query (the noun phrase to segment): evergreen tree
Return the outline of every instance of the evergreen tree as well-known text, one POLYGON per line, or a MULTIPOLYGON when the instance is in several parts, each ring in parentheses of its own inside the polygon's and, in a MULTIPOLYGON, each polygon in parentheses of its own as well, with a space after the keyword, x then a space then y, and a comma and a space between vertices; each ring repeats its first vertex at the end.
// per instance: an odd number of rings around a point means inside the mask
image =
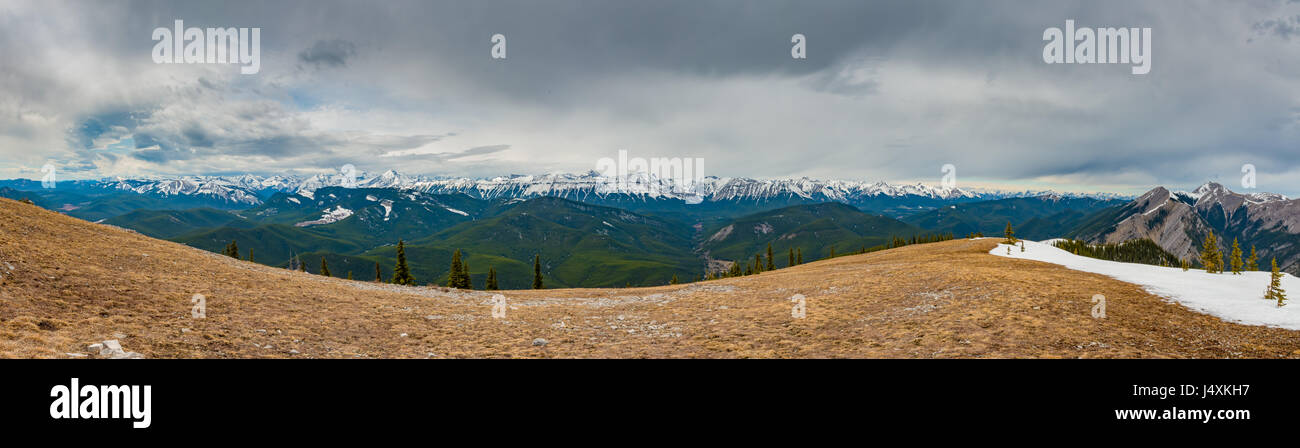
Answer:
POLYGON ((775 270, 773 252, 770 242, 767 246, 766 255, 767 259, 766 270, 769 271, 775 270))
POLYGON ((833 258, 836 256, 835 253, 835 246, 832 245, 830 248, 829 258, 833 258))
POLYGON ((251 262, 255 262, 254 255, 254 249, 250 248, 249 250, 248 261, 251 262))
POLYGON ((1185 259, 1181 259, 1183 260, 1180 260, 1180 265, 1183 271, 1188 271, 1190 267, 1190 263, 1185 259))
POLYGON ((466 260, 462 265, 462 282, 465 289, 473 290, 472 278, 470 274, 470 269, 466 260))
POLYGON ((411 274, 407 262, 404 247, 404 242, 400 239, 396 251, 397 261, 394 270, 394 274, 392 278, 391 283, 395 284, 413 286, 417 283, 415 279, 411 274))
POLYGON ((532 289, 543 289, 543 281, 541 272, 540 259, 540 254, 535 255, 534 269, 534 273, 532 285, 532 289))
POLYGON ((353 280, 353 273, 350 269, 347 273, 347 280, 353 280))
POLYGON ((307 272, 305 268, 305 263, 302 262, 300 256, 298 256, 296 260, 296 263, 300 272, 307 272))
POLYGON ((1276 258, 1273 258, 1270 284, 1267 288, 1264 298, 1267 300, 1276 301, 1278 307, 1284 306, 1287 299, 1285 292, 1281 286, 1282 275, 1276 263, 1276 258))
POLYGON ((224 255, 234 258, 239 259, 239 250, 236 241, 232 240, 232 242, 227 245, 223 252, 224 255))
POLYGON ((1219 254, 1219 250, 1217 244, 1217 240, 1211 230, 1203 242, 1203 248, 1201 252, 1200 257, 1207 273, 1214 273, 1219 272, 1217 262, 1222 259, 1219 254))
POLYGON ((487 290, 498 290, 499 288, 496 271, 490 266, 488 271, 485 288, 487 290))
POLYGON ((1255 246, 1252 244, 1249 257, 1246 262, 1246 270, 1254 272, 1259 270, 1258 261, 1256 253, 1255 246))
POLYGON ((375 277, 374 282, 378 283, 382 283, 382 275, 379 263, 376 261, 374 265, 375 269, 375 277))
POLYGON ((1234 238, 1231 251, 1230 257, 1229 257, 1232 274, 1237 275, 1241 275, 1243 266, 1242 251, 1238 244, 1238 240, 1234 238))
POLYGON ((1004 243, 1013 244, 1017 241, 1014 235, 1014 231, 1012 225, 1010 221, 1008 221, 1004 231, 1004 233, 1006 240, 1004 243))
POLYGON ((787 267, 794 266, 795 264, 795 255, 794 250, 792 247, 790 250, 789 248, 788 258, 788 262, 787 267))
POLYGON ((674 285, 679 283, 679 281, 677 275, 674 273, 671 278, 669 283, 674 285))
POLYGON ((453 254, 448 276, 447 286, 452 288, 469 289, 473 289, 469 282, 469 277, 467 271, 467 267, 462 261, 462 255, 458 248, 453 254))
POLYGON ((803 264, 803 261, 801 248, 798 248, 796 252, 796 264, 799 265, 803 264))
POLYGON ((754 261, 755 268, 754 269, 755 273, 759 273, 763 272, 763 265, 760 254, 756 254, 754 261))
POLYGON ((737 277, 742 275, 740 264, 737 262, 733 262, 727 274, 728 277, 737 277))
POLYGON ((323 255, 321 258, 320 275, 329 277, 331 276, 326 259, 323 255))

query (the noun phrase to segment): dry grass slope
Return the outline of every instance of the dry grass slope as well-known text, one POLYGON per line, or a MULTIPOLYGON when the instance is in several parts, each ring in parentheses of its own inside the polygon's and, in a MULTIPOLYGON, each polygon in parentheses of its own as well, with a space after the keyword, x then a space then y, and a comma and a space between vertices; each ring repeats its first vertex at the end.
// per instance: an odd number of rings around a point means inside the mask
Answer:
MULTIPOLYGON (((1232 324, 1165 302, 1133 285, 1048 264, 989 256, 994 240, 959 240, 834 259, 742 278, 654 288, 506 291, 510 306, 505 319, 492 319, 490 294, 392 286, 333 279, 252 264, 0 199, 0 357, 64 357, 84 351, 87 343, 119 337, 125 349, 153 358, 348 357, 868 357, 903 358, 1004 357, 1300 357, 1300 333, 1285 330, 1232 324), (1109 298, 1108 319, 1092 319, 1090 297, 1099 293, 1109 298), (792 319, 789 296, 798 293, 807 296, 807 318, 792 319), (190 318, 191 295, 207 297, 207 319, 190 318), (532 345, 535 337, 549 340, 545 345, 532 345)), ((411 260, 415 263, 442 263, 446 260, 411 260)))

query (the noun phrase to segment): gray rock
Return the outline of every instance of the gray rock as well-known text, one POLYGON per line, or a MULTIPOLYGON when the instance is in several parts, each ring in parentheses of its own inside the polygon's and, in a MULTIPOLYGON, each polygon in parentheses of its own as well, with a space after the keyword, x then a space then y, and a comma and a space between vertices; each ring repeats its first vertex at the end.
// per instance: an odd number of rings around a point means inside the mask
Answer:
POLYGON ((537 338, 532 341, 532 345, 535 346, 544 346, 548 344, 547 340, 543 338, 537 338))

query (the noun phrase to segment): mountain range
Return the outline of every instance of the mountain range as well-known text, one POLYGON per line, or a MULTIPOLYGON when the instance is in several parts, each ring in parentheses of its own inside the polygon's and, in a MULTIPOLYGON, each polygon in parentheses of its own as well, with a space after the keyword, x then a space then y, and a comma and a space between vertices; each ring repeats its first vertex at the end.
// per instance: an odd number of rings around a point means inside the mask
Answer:
POLYGON ((929 235, 998 235, 1011 222, 1020 237, 1038 240, 1065 236, 1099 244, 1148 238, 1176 256, 1193 260, 1209 230, 1220 235, 1226 249, 1236 237, 1246 251, 1254 244, 1263 260, 1275 256, 1285 269, 1294 272, 1300 259, 1300 204, 1283 196, 1269 193, 1238 194, 1212 182, 1190 192, 1173 192, 1160 186, 1135 199, 1109 195, 1070 195, 971 191, 954 188, 801 179, 771 180, 706 178, 685 193, 670 182, 646 177, 622 185, 596 175, 507 176, 490 179, 435 179, 406 176, 390 171, 374 177, 359 176, 354 188, 340 176, 200 177, 60 182, 53 190, 29 180, 0 181, 0 197, 26 199, 51 210, 220 253, 233 240, 246 258, 251 254, 258 263, 283 267, 300 262, 316 273, 323 258, 335 274, 373 279, 377 263, 383 279, 391 275, 398 240, 405 242, 414 275, 423 283, 442 283, 453 251, 461 250, 475 284, 482 285, 489 266, 499 272, 503 288, 524 288, 531 279, 533 257, 540 255, 548 285, 597 287, 665 284, 674 276, 686 280, 752 260, 772 245, 777 266, 786 266, 789 252, 798 251, 806 261, 883 246, 898 238, 929 235))

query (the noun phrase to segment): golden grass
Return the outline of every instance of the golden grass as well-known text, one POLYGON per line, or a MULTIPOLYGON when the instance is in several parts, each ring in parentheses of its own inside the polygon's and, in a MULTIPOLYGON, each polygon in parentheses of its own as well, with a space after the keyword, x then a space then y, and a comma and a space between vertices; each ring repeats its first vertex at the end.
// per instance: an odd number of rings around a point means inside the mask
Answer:
MULTIPOLYGON (((1137 357, 1300 357, 1300 332, 1227 323, 1155 297, 1130 284, 1045 263, 989 256, 996 239, 950 241, 833 259, 742 278, 651 288, 503 291, 510 304, 505 320, 491 318, 491 294, 393 286, 326 278, 249 263, 0 199, 0 357, 68 357, 67 353, 84 353, 86 343, 119 338, 124 348, 152 358, 369 357, 601 357, 800 358, 1137 357), (1092 294, 1108 297, 1107 319, 1091 318, 1092 294), (807 318, 792 319, 790 295, 807 296, 807 318), (207 319, 190 318, 193 294, 207 297, 207 319), (544 346, 532 345, 535 337, 549 340, 544 346)), ((446 260, 411 260, 416 263, 438 263, 446 260)))

